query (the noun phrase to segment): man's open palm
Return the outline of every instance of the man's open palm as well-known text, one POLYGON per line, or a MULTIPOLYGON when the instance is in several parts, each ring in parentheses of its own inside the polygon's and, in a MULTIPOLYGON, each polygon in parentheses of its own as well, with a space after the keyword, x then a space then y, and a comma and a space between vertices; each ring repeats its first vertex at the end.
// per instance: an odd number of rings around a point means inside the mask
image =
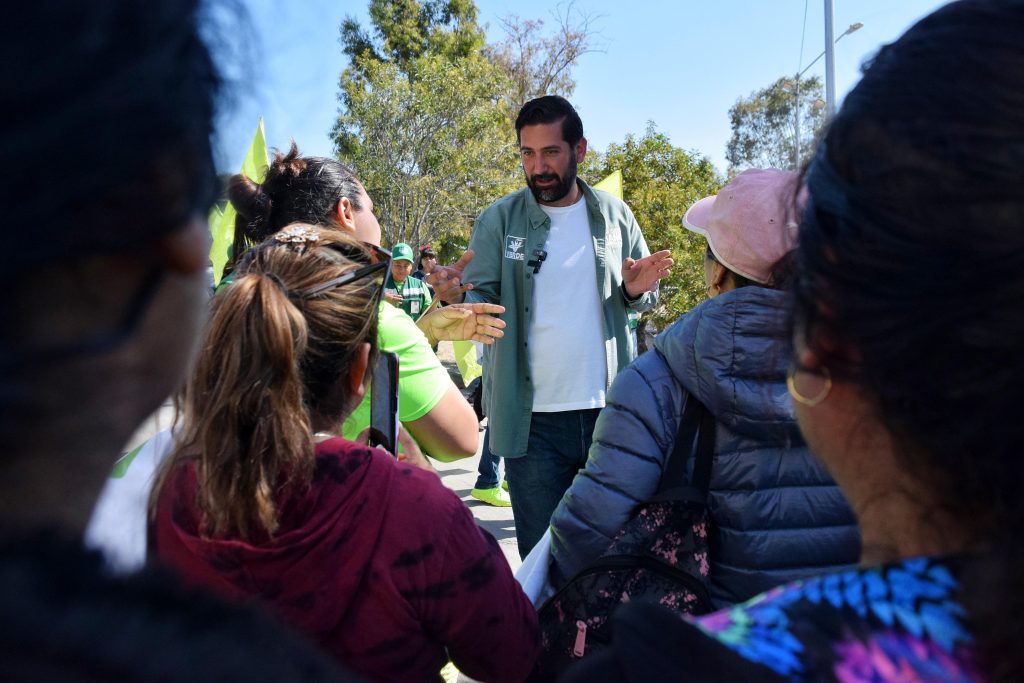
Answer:
POLYGON ((663 250, 638 260, 630 258, 625 259, 622 266, 622 276, 624 288, 631 299, 635 299, 645 292, 656 290, 660 280, 668 275, 674 262, 671 258, 671 251, 663 250))

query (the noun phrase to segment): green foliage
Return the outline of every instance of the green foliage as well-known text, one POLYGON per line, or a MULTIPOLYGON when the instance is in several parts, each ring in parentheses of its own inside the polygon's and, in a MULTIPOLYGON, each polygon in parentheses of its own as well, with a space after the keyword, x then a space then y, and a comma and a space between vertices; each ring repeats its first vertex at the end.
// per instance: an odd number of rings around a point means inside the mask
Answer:
POLYGON ((370 0, 369 11, 373 33, 369 34, 351 16, 344 19, 341 29, 341 41, 344 54, 348 56, 353 65, 384 61, 392 62, 405 74, 411 73, 414 60, 428 54, 445 57, 451 60, 467 57, 480 50, 484 43, 484 32, 477 22, 478 9, 472 0, 370 0))
POLYGON ((650 121, 642 137, 627 135, 623 143, 612 143, 604 153, 589 155, 580 171, 583 176, 595 182, 619 168, 623 174, 624 198, 635 214, 651 251, 671 249, 675 263, 671 275, 662 281, 659 307, 643 317, 661 330, 702 301, 706 296, 703 278, 703 256, 706 246, 705 239, 683 228, 681 220, 687 208, 699 199, 716 193, 722 182, 712 163, 706 158, 674 146, 665 134, 658 132, 654 123, 650 121))
POLYGON ((339 157, 356 169, 373 199, 387 245, 402 241, 412 244, 431 243, 442 245, 447 241, 466 244, 472 222, 482 206, 513 188, 515 163, 514 138, 500 95, 507 86, 503 73, 480 56, 452 60, 429 53, 411 60, 405 72, 394 62, 378 61, 365 55, 356 61, 359 79, 343 76, 341 86, 346 107, 335 125, 334 136, 339 157))
POLYGON ((342 49, 351 61, 340 77, 340 113, 332 132, 338 157, 355 168, 374 201, 385 243, 434 244, 443 259, 467 243, 472 221, 482 206, 510 188, 514 177, 514 141, 502 95, 510 88, 504 73, 480 55, 485 34, 477 22, 478 11, 472 0, 370 0, 370 28, 365 29, 349 16, 341 26, 342 49))
POLYGON ((769 167, 797 170, 797 130, 796 107, 798 95, 800 108, 799 129, 800 160, 805 163, 812 154, 817 135, 824 125, 825 117, 821 81, 816 76, 803 80, 782 77, 770 86, 755 92, 745 99, 739 99, 729 111, 732 136, 727 145, 727 156, 731 174, 753 167, 769 167))

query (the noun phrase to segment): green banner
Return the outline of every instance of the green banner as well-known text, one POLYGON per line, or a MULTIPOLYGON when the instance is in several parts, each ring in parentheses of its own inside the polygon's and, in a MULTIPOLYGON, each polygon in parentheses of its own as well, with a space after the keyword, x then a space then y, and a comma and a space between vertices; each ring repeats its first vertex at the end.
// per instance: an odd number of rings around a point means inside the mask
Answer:
MULTIPOLYGON (((214 284, 219 284, 233 244, 236 211, 229 201, 223 211, 215 205, 209 216, 209 223, 211 234, 210 260, 213 266, 214 284)), ((265 135, 263 118, 260 117, 257 128, 239 173, 256 183, 262 183, 269 167, 269 159, 265 135)))

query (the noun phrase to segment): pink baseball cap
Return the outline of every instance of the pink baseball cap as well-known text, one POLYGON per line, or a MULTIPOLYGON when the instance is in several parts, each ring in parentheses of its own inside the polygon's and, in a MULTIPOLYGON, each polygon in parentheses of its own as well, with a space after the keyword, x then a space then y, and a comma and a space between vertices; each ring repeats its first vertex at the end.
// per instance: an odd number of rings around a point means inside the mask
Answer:
POLYGON ((718 195, 704 198, 692 205, 683 217, 683 227, 705 236, 716 259, 730 270, 748 279, 764 284, 770 280, 772 265, 795 247, 798 227, 795 197, 799 181, 798 173, 776 169, 749 169, 739 174, 719 191, 718 195))

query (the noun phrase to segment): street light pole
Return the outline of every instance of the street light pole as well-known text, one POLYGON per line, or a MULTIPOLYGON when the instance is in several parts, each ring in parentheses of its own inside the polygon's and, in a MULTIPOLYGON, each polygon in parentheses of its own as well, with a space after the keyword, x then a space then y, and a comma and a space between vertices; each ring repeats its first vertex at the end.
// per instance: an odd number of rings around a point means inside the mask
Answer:
MULTIPOLYGON (((798 73, 795 78, 795 127, 796 141, 795 160, 796 170, 799 170, 801 161, 800 138, 800 110, 799 87, 801 78, 822 56, 826 56, 831 51, 827 50, 820 54, 798 73)), ((848 27, 840 36, 830 43, 830 45, 836 44, 844 37, 858 30, 863 27, 863 23, 857 22, 848 27)), ((830 117, 834 112, 834 86, 831 79, 827 79, 827 86, 832 85, 831 98, 826 100, 833 103, 833 109, 826 113, 830 117)), ((829 24, 826 29, 827 35, 831 35, 831 25, 829 24)), ((826 70, 830 71, 826 60, 826 70)))
POLYGON ((833 26, 834 20, 834 7, 833 0, 825 0, 825 47, 826 69, 826 118, 831 119, 835 112, 835 83, 834 46, 835 42, 833 26))

